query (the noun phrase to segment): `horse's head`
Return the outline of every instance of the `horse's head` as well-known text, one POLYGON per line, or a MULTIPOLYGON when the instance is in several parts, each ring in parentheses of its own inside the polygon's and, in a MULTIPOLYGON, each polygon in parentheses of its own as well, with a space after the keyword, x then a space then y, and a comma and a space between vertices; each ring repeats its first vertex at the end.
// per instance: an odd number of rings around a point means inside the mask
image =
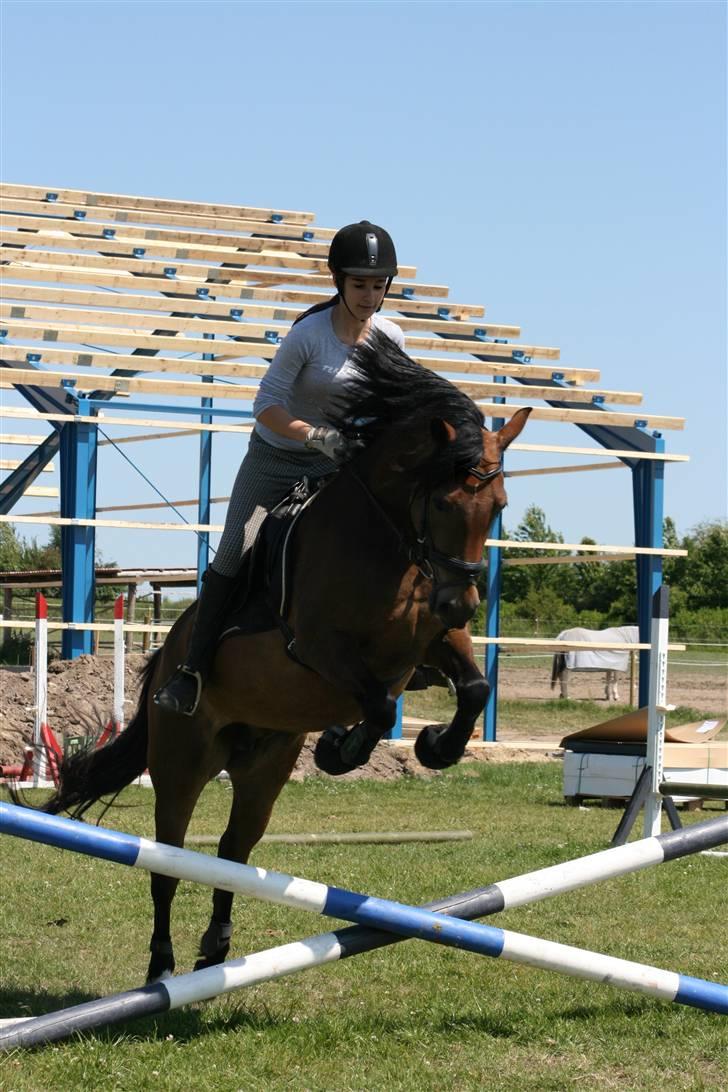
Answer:
POLYGON ((502 471, 503 452, 525 425, 530 409, 518 410, 505 426, 495 433, 484 429, 482 413, 472 399, 447 380, 412 360, 385 335, 375 331, 367 342, 357 345, 350 362, 352 371, 344 400, 329 413, 331 423, 351 435, 358 434, 366 449, 347 466, 384 513, 409 552, 410 559, 432 583, 429 608, 449 628, 460 628, 471 618, 479 602, 476 582, 484 567, 482 550, 493 518, 506 502, 502 471))
MULTIPOLYGON (((464 464, 456 462, 447 478, 436 483, 418 482, 416 467, 400 466, 413 482, 409 507, 412 560, 432 582, 429 604, 431 611, 449 628, 460 628, 470 620, 479 603, 477 581, 485 566, 483 559, 484 544, 494 518, 507 504, 502 468, 503 452, 523 429, 531 409, 521 409, 497 432, 480 429, 482 444, 479 456, 464 464)), ((447 420, 439 418, 430 422, 429 454, 420 449, 421 467, 425 470, 428 460, 435 458, 441 463, 449 448, 458 446, 458 429, 447 420)))

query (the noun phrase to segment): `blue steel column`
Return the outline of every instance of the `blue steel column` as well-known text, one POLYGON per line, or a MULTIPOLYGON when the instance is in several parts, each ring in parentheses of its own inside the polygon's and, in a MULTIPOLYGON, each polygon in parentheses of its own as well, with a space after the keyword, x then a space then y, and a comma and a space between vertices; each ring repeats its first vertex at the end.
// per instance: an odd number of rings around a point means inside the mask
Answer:
MULTIPOLYGON (((211 479, 212 431, 201 431, 199 447, 199 482, 197 523, 209 524, 211 517, 211 479)), ((199 596, 201 589, 202 577, 209 564, 209 532, 199 532, 197 538, 197 591, 199 596)), ((201 402, 202 408, 211 408, 213 404, 212 398, 202 398, 201 402)), ((213 419, 212 415, 203 413, 200 417, 201 423, 210 424, 213 419)), ((203 376, 201 381, 212 383, 212 376, 203 376)), ((203 354, 203 360, 210 360, 214 354, 203 354)), ((215 335, 203 332, 203 338, 210 339, 215 335)))
MULTIPOLYGON (((96 511, 97 428, 94 424, 73 422, 63 425, 60 438, 61 484, 60 509, 62 517, 74 519, 94 519, 96 511)), ((94 618, 95 578, 95 528, 86 526, 63 526, 61 530, 61 559, 63 576, 62 597, 62 617, 65 622, 92 622, 94 618)), ((84 653, 92 653, 93 635, 91 631, 64 630, 62 637, 62 657, 71 660, 84 653)), ((79 397, 76 413, 80 416, 91 416, 87 398, 79 397)))
MULTIPOLYGON (((485 637, 497 637, 500 633, 500 605, 502 578, 502 551, 500 547, 487 546, 486 550, 487 572, 487 595, 485 625, 485 637)), ((485 647, 485 676, 490 688, 484 712, 483 729, 483 739, 488 742, 495 742, 497 734, 498 681, 498 662, 499 654, 498 645, 488 643, 485 647)), ((503 520, 500 511, 492 525, 489 538, 502 538, 503 520)), ((500 429, 506 422, 501 418, 493 418, 492 423, 493 430, 500 429)), ((494 382, 505 383, 505 376, 495 376, 494 382)), ((505 403, 505 398, 499 397, 493 400, 498 403, 505 403)))
MULTIPOLYGON (((635 536, 635 545, 660 549, 663 545, 664 481, 664 462, 655 460, 639 460, 632 471, 635 536)), ((661 556, 651 555, 638 555, 636 559, 637 575, 637 608, 640 642, 650 642, 653 597, 662 584, 663 561, 661 556)), ((641 650, 639 654, 639 691, 638 704, 641 709, 649 704, 650 650, 641 650)), ((664 439, 655 434, 655 451, 662 454, 665 449, 664 439)))

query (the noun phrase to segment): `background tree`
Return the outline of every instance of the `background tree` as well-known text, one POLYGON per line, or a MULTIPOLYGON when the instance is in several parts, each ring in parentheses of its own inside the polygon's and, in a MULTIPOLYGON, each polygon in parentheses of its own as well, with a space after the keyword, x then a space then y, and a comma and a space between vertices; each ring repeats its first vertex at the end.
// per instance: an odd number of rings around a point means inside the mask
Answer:
POLYGON ((728 608, 728 522, 715 521, 698 524, 684 540, 683 546, 688 549, 688 556, 684 571, 685 591, 688 609, 713 608, 728 608))
POLYGON ((11 524, 4 523, 0 525, 0 571, 14 571, 22 568, 22 544, 18 538, 14 528, 11 524))

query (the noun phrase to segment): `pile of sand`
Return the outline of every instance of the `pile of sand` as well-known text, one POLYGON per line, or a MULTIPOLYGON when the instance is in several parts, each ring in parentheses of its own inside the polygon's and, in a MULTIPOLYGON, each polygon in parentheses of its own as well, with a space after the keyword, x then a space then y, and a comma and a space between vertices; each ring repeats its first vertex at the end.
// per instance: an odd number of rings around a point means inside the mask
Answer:
MULTIPOLYGON (((58 739, 97 733, 110 720, 113 691, 113 661, 109 658, 84 655, 72 661, 53 660, 48 667, 48 722, 58 739)), ((31 742, 34 716, 34 687, 32 673, 0 668, 0 765, 22 762, 24 746, 31 742)), ((361 779, 391 780, 405 776, 438 776, 418 764, 411 747, 388 744, 377 748, 367 765, 344 776, 346 780, 361 779)), ((125 715, 129 720, 137 704, 141 669, 146 661, 146 656, 136 654, 125 657, 125 715)), ((484 761, 542 761, 550 756, 521 749, 514 747, 469 751, 465 757, 484 761)), ((292 780, 301 780, 308 776, 327 776, 319 772, 313 760, 314 737, 309 737, 292 774, 292 780)))

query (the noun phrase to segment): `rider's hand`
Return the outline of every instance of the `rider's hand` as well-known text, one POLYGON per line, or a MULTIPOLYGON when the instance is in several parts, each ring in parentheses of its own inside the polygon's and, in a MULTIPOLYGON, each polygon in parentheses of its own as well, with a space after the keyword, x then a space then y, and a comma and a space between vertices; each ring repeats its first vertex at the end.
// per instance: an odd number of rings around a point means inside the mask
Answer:
POLYGON ((308 431, 305 442, 306 448, 320 452, 337 465, 341 464, 361 446, 357 440, 349 440, 343 434, 333 427, 322 426, 312 428, 308 431))

